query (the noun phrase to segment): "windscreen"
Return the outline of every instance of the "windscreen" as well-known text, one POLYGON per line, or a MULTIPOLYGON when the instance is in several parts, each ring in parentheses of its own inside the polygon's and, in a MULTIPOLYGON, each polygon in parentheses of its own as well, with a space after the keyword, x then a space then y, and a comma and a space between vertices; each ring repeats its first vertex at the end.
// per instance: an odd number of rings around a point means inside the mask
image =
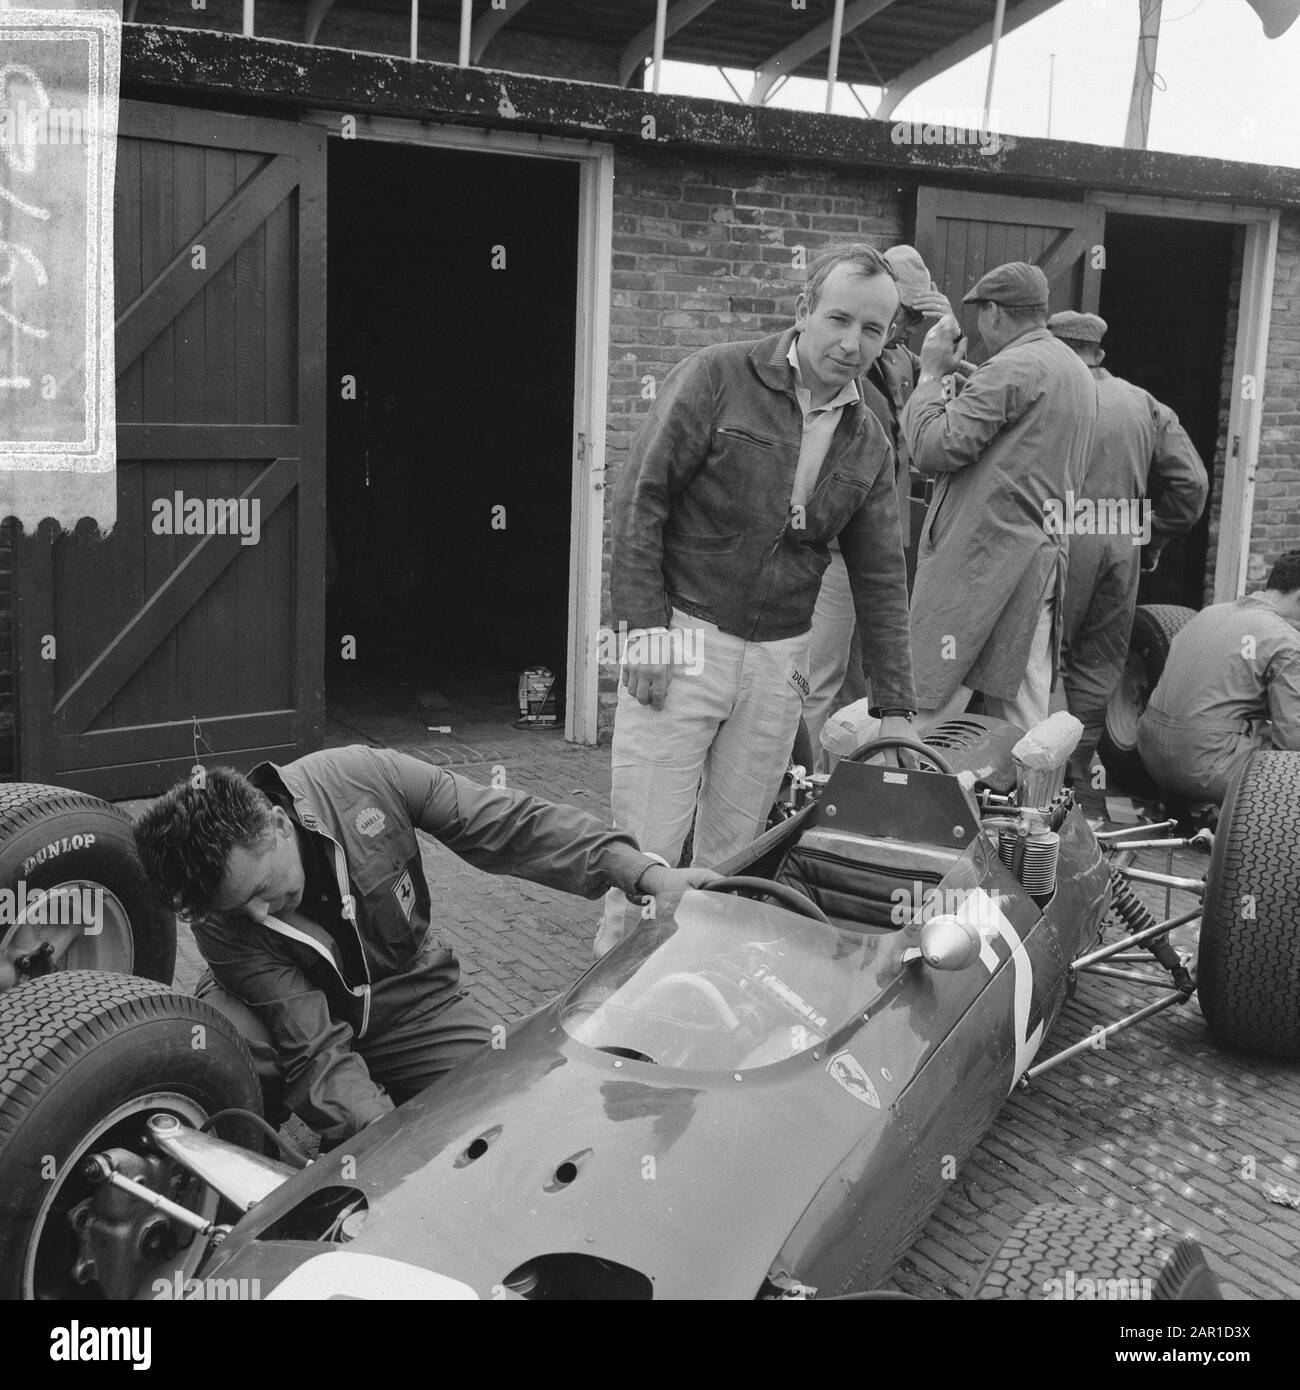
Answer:
POLYGON ((569 1034, 585 1045, 635 1060, 694 1070, 746 1070, 773 1064, 819 1045, 876 995, 878 955, 889 948, 891 933, 849 932, 752 899, 716 893, 688 892, 672 916, 650 920, 578 982, 565 1000, 560 1018, 569 1034))

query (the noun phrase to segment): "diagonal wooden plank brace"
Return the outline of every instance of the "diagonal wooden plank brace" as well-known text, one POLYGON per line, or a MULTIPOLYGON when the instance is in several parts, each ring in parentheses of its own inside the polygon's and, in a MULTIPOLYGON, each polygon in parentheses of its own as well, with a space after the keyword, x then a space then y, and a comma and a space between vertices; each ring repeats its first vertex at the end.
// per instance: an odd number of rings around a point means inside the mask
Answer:
MULTIPOLYGON (((58 734, 81 734, 216 581, 237 556, 243 544, 239 533, 204 536, 73 684, 54 708, 52 721, 58 734)), ((240 497, 260 500, 263 525, 299 484, 299 460, 278 458, 257 476, 240 497)))
POLYGON ((157 277, 118 318, 116 328, 117 372, 119 378, 176 316, 248 240, 251 235, 289 195, 299 182, 298 159, 281 154, 272 159, 242 184, 157 277), (201 245, 204 250, 204 269, 194 269, 194 249, 201 245))

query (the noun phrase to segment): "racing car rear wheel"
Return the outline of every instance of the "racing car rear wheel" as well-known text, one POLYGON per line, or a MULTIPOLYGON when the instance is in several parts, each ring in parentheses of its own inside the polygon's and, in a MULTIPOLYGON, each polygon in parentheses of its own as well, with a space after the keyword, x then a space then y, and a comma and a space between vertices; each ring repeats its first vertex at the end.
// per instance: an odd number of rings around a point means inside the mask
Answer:
POLYGON ((176 950, 176 917, 151 894, 135 850, 130 818, 105 800, 63 788, 18 782, 0 787, 0 890, 13 904, 9 912, 0 917, 0 947, 25 952, 49 942, 55 970, 113 970, 171 983, 176 950))
POLYGON ((1143 605, 1135 610, 1127 660, 1120 682, 1109 698, 1098 753, 1105 768, 1109 786, 1123 788, 1137 795, 1156 796, 1159 791, 1143 763, 1137 748, 1137 724, 1164 669, 1173 637, 1195 614, 1195 610, 1177 605, 1143 605))
MULTIPOLYGON (((237 1107, 261 1114, 261 1090, 251 1057, 233 1023, 208 1004, 135 977, 87 971, 51 974, 20 985, 0 996, 0 1299, 76 1299, 131 1296, 161 1276, 166 1283, 190 1278, 205 1253, 207 1240, 107 1184, 93 1185, 83 1166, 90 1155, 113 1150, 123 1172, 202 1216, 214 1220, 218 1199, 207 1189, 154 1154, 142 1141, 148 1115, 164 1111, 195 1127, 222 1109, 237 1107)), ((222 1137, 249 1145, 257 1142, 248 1123, 222 1121, 222 1137)))
POLYGON ((1209 1267, 1198 1242, 1105 1208, 1050 1205, 1036 1207, 1019 1221, 979 1277, 972 1296, 976 1300, 1105 1301, 1217 1300, 1223 1298, 1217 1278, 1209 1267))
POLYGON ((1216 830, 1207 881, 1199 943, 1198 998, 1209 1027, 1224 1045, 1288 1059, 1300 1058, 1300 932, 1297 928, 1297 905, 1300 901, 1300 752, 1269 750, 1254 752, 1228 791, 1216 830))

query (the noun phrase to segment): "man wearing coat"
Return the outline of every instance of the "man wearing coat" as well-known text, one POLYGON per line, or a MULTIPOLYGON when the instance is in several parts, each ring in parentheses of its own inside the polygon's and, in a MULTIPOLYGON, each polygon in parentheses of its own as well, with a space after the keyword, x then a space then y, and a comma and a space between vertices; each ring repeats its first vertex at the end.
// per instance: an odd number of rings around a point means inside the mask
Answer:
POLYGON ((1162 674, 1138 723, 1138 748, 1146 768, 1160 787, 1197 803, 1222 803, 1238 772, 1257 749, 1300 750, 1300 549, 1283 554, 1274 564, 1261 592, 1201 610, 1174 636, 1162 674))
POLYGON ((1097 410, 1094 383, 1080 359, 1047 331, 1048 282, 1039 267, 1016 261, 987 272, 962 300, 977 305, 979 334, 991 354, 950 401, 942 384, 960 360, 961 327, 949 316, 929 331, 921 351, 921 377, 901 416, 901 429, 916 467, 940 475, 921 535, 912 601, 912 642, 922 723, 928 726, 965 709, 973 691, 982 691, 987 712, 1028 728, 1047 717, 1059 643, 1069 537, 1048 520, 1082 484, 1090 455, 1097 410))
POLYGON ((1101 342, 1108 325, 1098 314, 1064 311, 1049 318, 1048 329, 1075 352, 1091 371, 1097 392, 1098 416, 1091 458, 1082 491, 1075 501, 1092 523, 1071 535, 1065 598, 1061 674, 1069 710, 1084 724, 1084 733, 1071 760, 1070 775, 1076 783, 1085 781, 1104 725, 1106 704, 1123 674, 1141 570, 1154 570, 1163 545, 1196 524, 1208 494, 1207 470, 1174 412, 1138 387, 1104 370, 1101 342), (1159 501, 1154 506, 1146 499, 1150 474, 1160 483, 1159 501), (1141 527, 1130 524, 1140 510, 1141 527))
POLYGON ((615 884, 627 892, 651 894, 667 910, 685 890, 715 876, 705 870, 671 870, 589 814, 524 794, 479 785, 396 751, 358 746, 320 751, 285 765, 261 764, 248 777, 224 768, 179 783, 147 809, 134 828, 138 853, 155 893, 188 921, 208 966, 197 993, 231 1017, 250 1047, 273 1116, 282 1102, 333 1146, 411 1097, 489 1039, 493 1022, 459 985, 459 962, 439 940, 415 831, 424 830, 475 867, 518 876, 592 898, 615 884))
MULTIPOLYGON (((832 538, 840 541, 884 733, 907 733, 915 706, 907 626, 907 588, 891 445, 884 427, 865 405, 858 382, 884 344, 900 301, 893 273, 873 247, 854 245, 826 250, 811 263, 792 328, 757 342, 708 346, 676 365, 667 376, 622 470, 615 499, 611 580, 613 621, 628 630, 612 747, 612 800, 615 824, 632 831, 641 847, 675 862, 695 814, 694 863, 715 866, 759 834, 785 768, 808 690, 809 629, 832 538)), ((598 954, 632 927, 620 892, 609 893, 598 954)))

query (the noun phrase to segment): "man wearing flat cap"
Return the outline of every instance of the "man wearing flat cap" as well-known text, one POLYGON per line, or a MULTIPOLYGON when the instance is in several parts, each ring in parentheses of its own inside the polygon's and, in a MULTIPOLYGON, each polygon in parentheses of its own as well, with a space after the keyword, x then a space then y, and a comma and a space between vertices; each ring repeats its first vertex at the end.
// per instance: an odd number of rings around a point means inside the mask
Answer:
POLYGON ((1123 674, 1141 570, 1154 570, 1164 544, 1196 523, 1208 495, 1207 470, 1174 412, 1140 388, 1102 368, 1107 322, 1096 314, 1064 311, 1049 318, 1047 328, 1079 356, 1094 378, 1099 413, 1090 462, 1079 498, 1081 515, 1097 524, 1077 527, 1071 537, 1064 612, 1061 675, 1069 710, 1084 724, 1084 734, 1071 760, 1070 775, 1076 784, 1085 782, 1104 723, 1106 705, 1123 674), (1151 476, 1158 480, 1158 501, 1153 505, 1145 499, 1151 476), (1140 527, 1131 526, 1135 510, 1140 513, 1140 527))
MULTIPOLYGON (((912 474, 900 436, 898 419, 919 375, 919 358, 909 347, 909 338, 926 318, 935 319, 952 312, 948 298, 937 289, 919 252, 911 245, 899 245, 882 252, 896 279, 900 305, 887 341, 865 375, 865 383, 879 394, 867 393, 868 404, 888 430, 895 449, 900 523, 905 550, 909 545, 912 474)), ((820 754, 819 734, 829 715, 841 707, 866 698, 869 692, 848 572, 836 541, 830 543, 831 561, 823 577, 814 614, 809 659, 809 692, 803 716, 815 754, 820 754)))
POLYGON ((927 333, 920 356, 921 374, 899 424, 914 465, 939 477, 920 540, 912 604, 914 668, 923 729, 964 710, 973 691, 982 691, 987 712, 1028 729, 1047 716, 1059 647, 1069 536, 1045 522, 1070 491, 1080 492, 1090 457, 1097 410, 1095 386, 1081 360, 1046 329, 1049 287, 1043 271, 1022 261, 996 267, 980 279, 962 301, 978 305, 978 331, 990 355, 951 400, 945 401, 942 380, 960 361, 961 328, 953 316, 944 317, 927 333))

